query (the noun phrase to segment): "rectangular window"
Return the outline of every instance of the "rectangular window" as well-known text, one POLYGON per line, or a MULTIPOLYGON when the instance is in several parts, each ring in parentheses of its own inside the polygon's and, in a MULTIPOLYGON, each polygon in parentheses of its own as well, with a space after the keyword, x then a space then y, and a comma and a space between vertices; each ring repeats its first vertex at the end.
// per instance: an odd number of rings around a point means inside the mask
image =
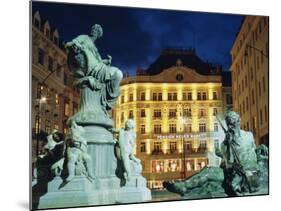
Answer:
POLYGON ((187 100, 187 95, 184 91, 183 93, 183 94, 182 98, 184 102, 185 101, 187 100))
POLYGON ((168 100, 171 101, 172 99, 172 93, 168 93, 168 100))
POLYGON ((219 131, 219 125, 216 121, 214 124, 214 131, 217 132, 219 131))
POLYGON ((124 103, 124 95, 122 95, 121 98, 121 103, 124 103))
POLYGON ((145 134, 146 133, 145 130, 145 125, 141 125, 141 131, 140 129, 141 134, 145 134))
POLYGON ((55 93, 55 105, 56 109, 59 109, 59 97, 58 93, 55 93))
POLYGON ((161 142, 154 142, 153 147, 153 152, 162 152, 162 146, 161 142))
POLYGON ((248 95, 246 98, 246 110, 250 109, 249 108, 249 104, 248 95))
POLYGON ((154 109, 154 118, 161 118, 161 110, 160 109, 156 109, 155 111, 154 109))
POLYGON ((202 100, 202 97, 201 92, 197 92, 197 100, 202 100))
POLYGON ((188 109, 183 109, 183 117, 191 117, 192 113, 191 115, 191 108, 186 108, 188 109))
POLYGON ((206 92, 202 92, 202 100, 207 100, 207 93, 206 92))
POLYGON ((188 92, 188 93, 187 97, 188 96, 187 98, 190 102, 192 99, 192 92, 188 92))
POLYGON ((169 124, 169 132, 172 133, 176 133, 176 124, 169 124))
POLYGON ((45 55, 45 51, 43 49, 39 48, 38 51, 38 63, 42 65, 44 65, 45 55))
POLYGON ((248 84, 247 79, 248 79, 246 75, 245 78, 245 87, 246 89, 248 84))
POLYGON ((52 57, 48 57, 48 70, 53 71, 53 61, 52 57))
POLYGON ((217 94, 217 92, 213 92, 213 100, 217 100, 218 99, 217 94))
POLYGON ((177 101, 177 93, 173 93, 173 101, 177 101))
POLYGON ((184 124, 184 132, 191 133, 192 131, 192 124, 184 124))
POLYGON ((67 85, 68 85, 68 77, 67 73, 64 72, 64 84, 67 85))
POLYGON ((65 102, 64 107, 64 114, 65 116, 69 116, 70 114, 70 107, 68 102, 65 102))
POLYGON ((217 108, 213 108, 213 116, 216 116, 218 112, 217 108))
POLYGON ((133 111, 134 110, 130 110, 129 113, 129 118, 132 119, 134 118, 133 111))
POLYGON ((145 101, 145 92, 142 92, 141 95, 141 101, 145 101))
POLYGON ((253 79, 253 68, 251 66, 250 71, 250 77, 252 81, 253 79))
POLYGON ((141 115, 139 116, 144 117, 146 116, 145 111, 145 109, 141 109, 141 115))
POLYGON ((177 151, 177 147, 176 142, 172 141, 174 142, 169 142, 169 150, 171 154, 176 152, 177 151))
POLYGON ((175 109, 170 109, 169 112, 169 118, 176 118, 176 114, 177 110, 175 109))
POLYGON ((45 122, 45 131, 48 135, 51 131, 51 125, 50 121, 46 119, 45 122))
POLYGON ((157 93, 153 93, 153 98, 152 99, 153 101, 157 101, 157 93))
POLYGON ((34 20, 34 24, 37 29, 40 29, 40 21, 39 20, 35 18, 34 20))
POLYGON ((145 142, 141 142, 140 147, 140 152, 142 152, 142 153, 146 152, 146 143, 145 142))
POLYGON ((132 102, 133 100, 133 94, 131 92, 129 95, 129 101, 132 102))
POLYGON ((161 125, 160 124, 156 124, 155 126, 154 124, 154 133, 157 134, 161 134, 161 125))
POLYGON ((199 132, 206 132, 206 123, 199 123, 199 132))
POLYGON ((204 108, 200 108, 199 111, 198 115, 199 117, 200 118, 205 116, 205 109, 204 108))
POLYGON ((158 93, 158 101, 162 101, 162 93, 158 93))
POLYGON ((206 150, 207 148, 207 144, 206 140, 200 140, 199 149, 198 148, 199 152, 201 150, 206 150))
POLYGON ((257 69, 259 70, 260 67, 259 56, 257 56, 257 61, 256 59, 257 63, 257 69))

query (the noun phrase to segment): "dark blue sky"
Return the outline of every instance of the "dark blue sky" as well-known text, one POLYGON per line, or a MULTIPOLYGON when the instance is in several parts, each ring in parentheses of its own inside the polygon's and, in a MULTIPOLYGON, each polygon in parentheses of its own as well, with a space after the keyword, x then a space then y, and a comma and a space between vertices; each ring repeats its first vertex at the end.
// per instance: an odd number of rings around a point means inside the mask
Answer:
POLYGON ((239 29, 243 16, 237 15, 217 14, 211 13, 189 12, 162 10, 133 8, 111 7, 91 5, 68 4, 58 3, 32 2, 32 8, 33 12, 39 10, 41 18, 49 20, 51 27, 58 28, 60 36, 64 41, 68 41, 80 34, 84 34, 89 33, 90 27, 96 23, 102 25, 104 32, 104 37, 96 42, 97 46, 103 58, 109 53, 113 58, 112 65, 119 67, 124 72, 128 71, 132 74, 135 74, 135 70, 140 67, 145 69, 160 55, 162 48, 173 47, 186 48, 191 47, 195 48, 198 56, 203 60, 222 65, 224 70, 228 69, 231 63, 230 50, 234 41, 236 34, 239 29))

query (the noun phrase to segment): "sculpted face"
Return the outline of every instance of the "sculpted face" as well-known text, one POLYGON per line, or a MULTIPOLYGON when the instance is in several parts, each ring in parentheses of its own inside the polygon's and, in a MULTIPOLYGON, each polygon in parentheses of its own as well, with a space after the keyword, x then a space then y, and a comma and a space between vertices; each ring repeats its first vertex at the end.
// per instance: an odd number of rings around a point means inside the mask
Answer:
POLYGON ((98 24, 96 24, 92 26, 90 35, 95 39, 99 38, 103 36, 103 31, 102 27, 98 24))
POLYGON ((133 129, 135 126, 134 121, 132 119, 128 119, 125 124, 125 128, 128 129, 133 129))
POLYGON ((228 112, 225 119, 227 125, 229 129, 230 130, 234 132, 237 132, 235 131, 240 130, 240 117, 236 112, 230 111, 232 112, 228 112))

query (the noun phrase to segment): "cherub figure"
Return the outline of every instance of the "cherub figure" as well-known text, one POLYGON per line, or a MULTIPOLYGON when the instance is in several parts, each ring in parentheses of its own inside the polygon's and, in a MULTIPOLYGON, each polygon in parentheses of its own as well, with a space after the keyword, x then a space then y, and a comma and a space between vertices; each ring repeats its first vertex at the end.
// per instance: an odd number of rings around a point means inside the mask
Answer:
POLYGON ((115 133, 119 134, 116 146, 115 148, 116 154, 117 159, 121 160, 124 172, 123 173, 123 178, 128 181, 129 181, 132 175, 132 174, 137 172, 140 173, 142 168, 141 165, 141 161, 133 155, 133 150, 136 140, 136 134, 134 130, 135 126, 135 124, 133 120, 132 119, 128 119, 125 124, 125 128, 117 129, 112 129, 112 132, 115 133), (133 170, 132 168, 133 165, 133 170))
POLYGON ((79 164, 83 164, 81 165, 85 167, 86 172, 85 173, 87 177, 92 181, 95 177, 92 173, 91 169, 92 165, 92 161, 90 156, 88 155, 87 150, 87 141, 83 138, 82 134, 84 133, 84 128, 81 126, 77 125, 77 124, 73 119, 69 119, 68 121, 69 131, 67 135, 65 140, 67 148, 66 147, 67 159, 67 164, 68 176, 66 179, 67 182, 71 181, 75 175, 75 170, 78 165, 79 164))

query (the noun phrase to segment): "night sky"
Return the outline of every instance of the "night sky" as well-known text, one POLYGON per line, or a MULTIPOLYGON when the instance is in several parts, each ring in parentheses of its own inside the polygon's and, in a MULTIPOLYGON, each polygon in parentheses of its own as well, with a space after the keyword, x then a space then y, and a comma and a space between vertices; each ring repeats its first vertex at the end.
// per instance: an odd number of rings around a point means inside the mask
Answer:
POLYGON ((237 15, 215 14, 211 13, 189 12, 162 10, 133 8, 111 7, 91 5, 68 4, 58 3, 32 2, 32 8, 33 12, 39 10, 41 18, 49 20, 51 27, 59 30, 60 38, 64 41, 69 41, 80 34, 88 34, 92 25, 97 23, 103 26, 104 36, 95 43, 104 59, 108 53, 112 56, 112 65, 118 67, 124 72, 128 71, 130 75, 134 75, 137 68, 141 68, 146 69, 160 54, 163 49, 168 47, 185 48, 191 47, 196 49, 196 53, 202 60, 221 65, 227 71, 231 63, 230 50, 240 26, 243 16, 237 15))

